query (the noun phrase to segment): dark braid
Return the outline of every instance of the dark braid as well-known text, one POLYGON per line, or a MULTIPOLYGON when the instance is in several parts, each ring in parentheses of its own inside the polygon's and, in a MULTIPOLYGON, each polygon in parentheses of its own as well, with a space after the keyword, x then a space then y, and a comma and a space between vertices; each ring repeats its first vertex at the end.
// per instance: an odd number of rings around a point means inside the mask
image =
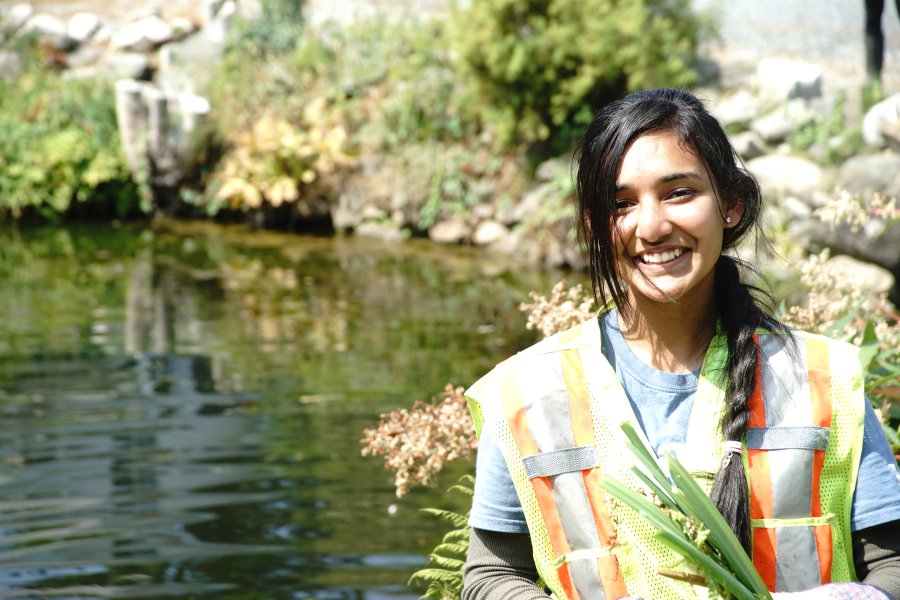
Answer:
MULTIPOLYGON (((748 288, 741 283, 739 269, 734 259, 724 255, 717 261, 715 274, 717 302, 722 325, 727 335, 728 355, 724 374, 728 379, 725 401, 726 406, 721 425, 725 439, 740 442, 746 432, 749 416, 747 403, 755 388, 758 353, 753 337, 755 330, 767 319, 756 303, 748 288)), ((747 552, 751 553, 750 538, 749 495, 745 472, 739 456, 725 454, 722 466, 716 476, 711 492, 711 498, 747 552)))

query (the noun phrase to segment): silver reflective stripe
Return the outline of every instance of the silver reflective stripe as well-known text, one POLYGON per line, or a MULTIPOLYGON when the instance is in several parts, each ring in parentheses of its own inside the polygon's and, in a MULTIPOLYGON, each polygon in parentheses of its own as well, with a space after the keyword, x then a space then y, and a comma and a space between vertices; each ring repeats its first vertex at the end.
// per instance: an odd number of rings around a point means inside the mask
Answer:
MULTIPOLYGON (((563 352, 557 352, 555 356, 537 355, 530 357, 534 365, 524 363, 517 373, 530 431, 540 453, 522 459, 529 478, 547 475, 550 479, 553 500, 557 508, 564 535, 571 550, 591 549, 598 550, 602 547, 581 470, 598 466, 593 446, 576 447, 570 411, 569 398, 560 360, 563 352)), ((569 572, 576 590, 582 598, 604 598, 597 560, 577 560, 569 563, 569 572)))
POLYGON ((812 423, 812 404, 805 364, 807 366, 806 345, 802 343, 793 344, 790 351, 782 344, 786 341, 782 335, 758 335, 762 358, 761 369, 766 422, 767 427, 800 426, 807 426, 812 423), (794 361, 791 354, 797 354, 798 361, 794 361))
POLYGON ((544 355, 532 354, 517 372, 524 407, 527 413, 528 424, 537 448, 541 453, 573 447, 575 445, 571 422, 568 393, 563 376, 560 362, 544 355))
POLYGON ((748 449, 776 450, 789 449, 820 450, 826 451, 830 434, 830 428, 809 426, 799 427, 781 427, 749 428, 746 433, 746 444, 748 449))
POLYGON ((590 560, 574 560, 568 563, 569 573, 575 588, 580 598, 585 599, 597 599, 601 600, 606 597, 601 579, 600 579, 598 563, 596 559, 590 560))
POLYGON ((768 453, 772 490, 772 518, 784 519, 791 518, 808 517, 811 513, 812 477, 814 453, 807 450, 788 450, 773 450, 768 453))
POLYGON ((820 571, 813 527, 807 526, 776 528, 776 556, 778 557, 776 569, 776 592, 789 592, 806 590, 820 585, 820 571))
POLYGON ((524 457, 523 462, 529 479, 545 476, 552 476, 589 469, 598 466, 598 462, 595 451, 594 446, 581 446, 559 450, 556 450, 541 454, 524 457))

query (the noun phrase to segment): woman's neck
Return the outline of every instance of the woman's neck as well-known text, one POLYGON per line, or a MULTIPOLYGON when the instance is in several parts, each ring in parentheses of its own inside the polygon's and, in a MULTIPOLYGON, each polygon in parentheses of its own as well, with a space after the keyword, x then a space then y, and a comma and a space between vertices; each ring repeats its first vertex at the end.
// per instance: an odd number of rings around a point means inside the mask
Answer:
POLYGON ((710 298, 702 307, 693 302, 691 307, 676 303, 658 303, 646 300, 636 302, 632 298, 632 309, 627 317, 621 310, 618 316, 619 326, 626 341, 638 357, 647 364, 660 371, 679 373, 695 371, 701 366, 708 346, 715 333, 717 314, 714 298, 710 298))

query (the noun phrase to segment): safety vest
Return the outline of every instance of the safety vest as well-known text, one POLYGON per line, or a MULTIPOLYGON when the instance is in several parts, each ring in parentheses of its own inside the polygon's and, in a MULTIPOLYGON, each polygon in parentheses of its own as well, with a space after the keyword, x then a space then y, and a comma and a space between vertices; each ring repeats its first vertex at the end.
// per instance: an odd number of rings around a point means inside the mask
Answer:
MULTIPOLYGON (((598 483, 606 474, 637 490, 643 485, 634 475, 621 424, 629 421, 636 431, 642 431, 614 370, 601 353, 600 327, 595 319, 548 338, 502 363, 465 392, 479 434, 486 423, 503 453, 528 523, 537 571, 557 599, 619 598, 628 594, 657 599, 679 599, 705 595, 704 589, 658 574, 658 568, 678 568, 682 559, 654 538, 654 528, 635 511, 605 494, 598 483)), ((770 591, 798 591, 832 581, 855 579, 850 536, 850 512, 862 442, 865 397, 857 351, 853 346, 798 331, 785 343, 785 335, 761 331, 754 336, 760 356, 756 389, 748 404, 751 416, 745 439, 744 466, 749 477, 753 562, 770 591)), ((719 424, 724 406, 727 339, 720 333, 713 338, 703 363, 681 460, 707 494, 721 462, 723 439, 719 424)))

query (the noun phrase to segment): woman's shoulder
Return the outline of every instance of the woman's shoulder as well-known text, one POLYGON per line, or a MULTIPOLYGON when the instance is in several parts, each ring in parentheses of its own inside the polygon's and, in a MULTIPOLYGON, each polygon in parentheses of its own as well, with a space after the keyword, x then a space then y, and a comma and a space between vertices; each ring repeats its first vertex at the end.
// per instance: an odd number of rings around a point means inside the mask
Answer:
POLYGON ((553 334, 518 352, 497 365, 468 389, 467 392, 481 388, 496 382, 512 371, 523 369, 540 369, 542 365, 553 365, 552 356, 559 352, 578 347, 599 348, 600 340, 600 330, 596 317, 588 320, 553 334))

